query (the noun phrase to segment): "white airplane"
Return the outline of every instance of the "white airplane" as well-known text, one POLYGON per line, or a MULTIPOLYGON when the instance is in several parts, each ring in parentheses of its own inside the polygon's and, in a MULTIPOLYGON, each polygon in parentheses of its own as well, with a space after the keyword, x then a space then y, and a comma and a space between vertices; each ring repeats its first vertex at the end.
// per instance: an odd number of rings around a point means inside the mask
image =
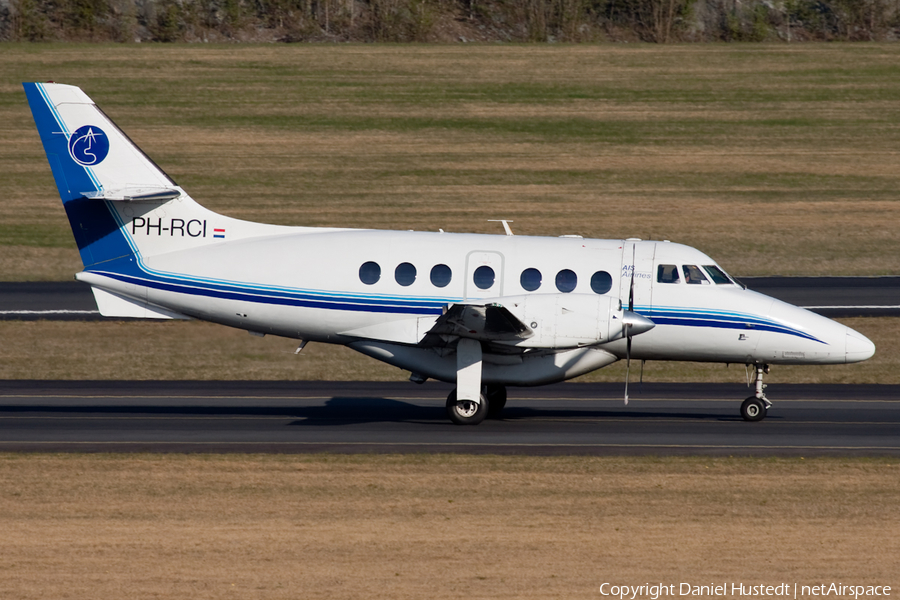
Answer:
POLYGON ((866 360, 874 354, 874 343, 852 329, 821 316, 744 288, 704 253, 682 244, 654 241, 514 236, 505 221, 506 235, 491 235, 274 226, 228 218, 201 207, 148 157, 77 87, 52 83, 24 83, 26 94, 85 267, 75 278, 91 285, 102 316, 203 320, 260 333, 301 339, 299 351, 309 341, 340 344, 411 372, 410 380, 420 383, 430 378, 457 384, 447 401, 448 418, 457 425, 473 425, 500 413, 507 400, 506 386, 535 386, 567 380, 623 359, 692 361, 745 364, 756 369, 755 394, 742 402, 740 413, 748 422, 764 419, 771 404, 764 392, 763 376, 773 364, 843 364, 866 360))

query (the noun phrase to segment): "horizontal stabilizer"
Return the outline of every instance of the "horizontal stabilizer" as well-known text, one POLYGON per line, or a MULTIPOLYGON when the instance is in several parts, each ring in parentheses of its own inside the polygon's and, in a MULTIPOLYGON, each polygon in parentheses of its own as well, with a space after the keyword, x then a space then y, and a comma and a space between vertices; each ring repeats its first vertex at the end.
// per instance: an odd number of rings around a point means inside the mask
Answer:
POLYGON ((90 199, 104 200, 126 202, 163 202, 175 199, 182 195, 181 190, 166 188, 123 188, 125 189, 82 192, 83 197, 90 199))

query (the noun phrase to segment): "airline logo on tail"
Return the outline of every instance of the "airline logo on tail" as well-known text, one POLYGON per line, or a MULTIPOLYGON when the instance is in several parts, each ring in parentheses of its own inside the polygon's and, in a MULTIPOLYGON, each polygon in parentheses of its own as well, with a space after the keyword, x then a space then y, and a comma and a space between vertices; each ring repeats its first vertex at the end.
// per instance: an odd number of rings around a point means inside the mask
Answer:
POLYGON ((69 153, 73 160, 83 166, 93 166, 99 164, 107 157, 109 150, 109 140, 105 132, 97 126, 85 125, 76 130, 69 139, 68 147, 69 153))

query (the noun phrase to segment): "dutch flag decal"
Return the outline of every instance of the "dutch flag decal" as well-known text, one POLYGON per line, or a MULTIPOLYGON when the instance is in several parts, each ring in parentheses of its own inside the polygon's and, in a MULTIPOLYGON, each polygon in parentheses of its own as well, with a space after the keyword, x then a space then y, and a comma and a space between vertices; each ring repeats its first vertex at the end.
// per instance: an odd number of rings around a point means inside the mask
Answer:
POLYGON ((223 228, 215 228, 214 231, 214 238, 219 238, 224 239, 225 237, 225 229, 223 228))

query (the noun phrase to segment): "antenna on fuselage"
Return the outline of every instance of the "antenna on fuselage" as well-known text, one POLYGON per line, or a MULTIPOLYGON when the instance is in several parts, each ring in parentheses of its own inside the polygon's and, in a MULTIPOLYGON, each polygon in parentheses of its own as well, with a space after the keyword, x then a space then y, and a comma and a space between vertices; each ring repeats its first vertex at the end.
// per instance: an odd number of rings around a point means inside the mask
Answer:
POLYGON ((500 219, 498 220, 488 220, 488 222, 499 222, 503 224, 504 229, 507 236, 512 236, 514 235, 509 225, 509 223, 515 222, 511 220, 500 219))

